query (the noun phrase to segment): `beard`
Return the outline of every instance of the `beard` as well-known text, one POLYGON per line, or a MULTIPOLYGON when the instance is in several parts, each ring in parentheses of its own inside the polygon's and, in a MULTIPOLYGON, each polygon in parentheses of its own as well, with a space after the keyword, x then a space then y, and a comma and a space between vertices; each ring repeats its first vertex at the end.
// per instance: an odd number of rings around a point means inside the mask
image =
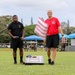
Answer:
POLYGON ((13 22, 17 23, 19 21, 15 20, 13 22))

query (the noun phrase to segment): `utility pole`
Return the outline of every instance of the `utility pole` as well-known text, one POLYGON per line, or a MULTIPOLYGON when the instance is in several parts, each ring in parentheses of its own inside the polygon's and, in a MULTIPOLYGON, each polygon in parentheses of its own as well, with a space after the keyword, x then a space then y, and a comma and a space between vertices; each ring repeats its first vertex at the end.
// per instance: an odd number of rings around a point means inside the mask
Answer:
POLYGON ((70 24, 69 20, 67 20, 67 21, 67 34, 70 34, 70 28, 69 30, 70 24))
POLYGON ((33 17, 31 17, 31 25, 33 25, 33 17))
POLYGON ((23 19, 21 19, 21 23, 23 24, 23 19))

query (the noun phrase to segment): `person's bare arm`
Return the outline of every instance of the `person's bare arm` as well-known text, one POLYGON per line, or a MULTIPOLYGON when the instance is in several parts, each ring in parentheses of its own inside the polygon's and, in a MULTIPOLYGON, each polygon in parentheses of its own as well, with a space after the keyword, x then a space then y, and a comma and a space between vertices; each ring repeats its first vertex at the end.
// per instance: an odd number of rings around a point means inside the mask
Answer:
POLYGON ((11 34, 11 30, 8 30, 8 34, 13 38, 16 38, 11 34))
POLYGON ((65 34, 63 32, 61 26, 58 27, 60 28, 58 28, 60 33, 63 35, 65 34))
POLYGON ((62 30, 61 26, 58 27, 60 33, 62 34, 62 39, 64 39, 64 34, 62 30))
POLYGON ((22 37, 24 37, 24 28, 22 31, 22 37))
POLYGON ((22 29, 22 35, 21 40, 25 39, 24 38, 24 29, 22 29))

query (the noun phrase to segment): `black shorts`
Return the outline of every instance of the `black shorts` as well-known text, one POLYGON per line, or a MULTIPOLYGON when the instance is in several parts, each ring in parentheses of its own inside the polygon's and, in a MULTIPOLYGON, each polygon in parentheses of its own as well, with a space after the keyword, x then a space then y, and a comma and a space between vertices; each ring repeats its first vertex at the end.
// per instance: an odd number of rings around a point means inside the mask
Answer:
POLYGON ((11 47, 14 51, 15 50, 18 48, 23 48, 23 40, 22 40, 19 38, 15 39, 11 39, 11 47))
POLYGON ((59 35, 57 34, 55 35, 47 36, 46 41, 46 47, 49 48, 58 48, 59 42, 59 35))

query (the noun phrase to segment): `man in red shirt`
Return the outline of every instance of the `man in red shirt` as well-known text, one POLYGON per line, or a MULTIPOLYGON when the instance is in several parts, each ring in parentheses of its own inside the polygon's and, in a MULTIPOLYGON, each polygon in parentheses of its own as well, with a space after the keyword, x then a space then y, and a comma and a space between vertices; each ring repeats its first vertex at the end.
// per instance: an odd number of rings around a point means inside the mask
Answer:
POLYGON ((60 24, 59 20, 55 17, 52 16, 53 12, 52 14, 52 10, 48 10, 47 15, 48 15, 48 19, 45 20, 45 22, 48 26, 47 35, 46 41, 46 45, 48 49, 47 53, 48 57, 48 63, 52 65, 54 65, 55 57, 56 59, 56 54, 59 43, 59 31, 62 35, 62 39, 64 39, 64 35, 62 30, 60 24), (52 61, 50 57, 51 55, 51 47, 53 52, 52 53, 52 61))

